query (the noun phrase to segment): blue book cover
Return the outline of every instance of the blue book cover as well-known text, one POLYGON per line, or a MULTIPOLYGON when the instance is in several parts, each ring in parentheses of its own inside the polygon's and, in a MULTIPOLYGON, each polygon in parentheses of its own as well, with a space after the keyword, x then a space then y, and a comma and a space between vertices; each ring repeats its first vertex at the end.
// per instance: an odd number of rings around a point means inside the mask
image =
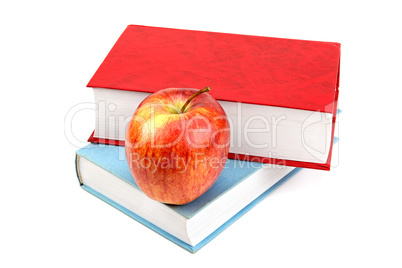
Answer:
POLYGON ((277 168, 273 171, 274 167, 260 163, 236 160, 229 159, 226 164, 220 176, 213 186, 205 193, 197 199, 185 205, 180 206, 163 204, 145 197, 146 202, 155 202, 157 206, 161 206, 186 220, 194 218, 206 211, 209 206, 213 206, 213 203, 222 198, 232 191, 242 183, 255 177, 257 173, 262 170, 265 172, 278 172, 275 178, 261 186, 262 192, 260 193, 237 211, 217 226, 213 227, 213 231, 206 236, 199 240, 195 239, 193 243, 189 243, 186 239, 180 238, 171 231, 162 229, 158 224, 158 221, 148 220, 124 206, 113 196, 106 196, 83 182, 80 166, 80 161, 89 161, 102 169, 102 172, 106 172, 111 174, 129 186, 134 188, 140 191, 132 176, 126 161, 124 147, 100 144, 90 144, 78 150, 76 154, 76 166, 77 176, 82 188, 132 218, 190 252, 194 253, 204 246, 215 237, 281 185, 302 169, 298 168, 288 167, 277 168))

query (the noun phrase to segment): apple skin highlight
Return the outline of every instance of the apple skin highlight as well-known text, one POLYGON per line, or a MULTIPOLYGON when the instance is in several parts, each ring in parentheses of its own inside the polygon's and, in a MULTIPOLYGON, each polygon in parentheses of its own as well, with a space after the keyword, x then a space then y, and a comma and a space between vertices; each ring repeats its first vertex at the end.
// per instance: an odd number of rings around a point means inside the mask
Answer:
POLYGON ((138 106, 127 127, 125 146, 126 158, 131 172, 140 189, 149 197, 158 201, 169 204, 181 205, 191 202, 200 196, 212 186, 224 168, 229 150, 230 142, 230 126, 225 112, 218 102, 208 93, 199 94, 191 100, 182 112, 180 111, 188 99, 199 91, 195 89, 170 88, 161 90, 150 95, 138 106))

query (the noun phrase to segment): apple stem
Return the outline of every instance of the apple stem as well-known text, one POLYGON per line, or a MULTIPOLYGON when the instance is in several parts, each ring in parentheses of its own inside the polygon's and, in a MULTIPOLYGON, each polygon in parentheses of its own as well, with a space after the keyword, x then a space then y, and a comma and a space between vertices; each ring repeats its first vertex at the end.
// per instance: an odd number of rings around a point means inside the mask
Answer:
POLYGON ((196 97, 201 94, 205 92, 208 92, 212 89, 208 86, 204 88, 195 93, 191 96, 189 98, 184 104, 181 109, 180 112, 181 113, 183 113, 187 107, 190 102, 196 97))

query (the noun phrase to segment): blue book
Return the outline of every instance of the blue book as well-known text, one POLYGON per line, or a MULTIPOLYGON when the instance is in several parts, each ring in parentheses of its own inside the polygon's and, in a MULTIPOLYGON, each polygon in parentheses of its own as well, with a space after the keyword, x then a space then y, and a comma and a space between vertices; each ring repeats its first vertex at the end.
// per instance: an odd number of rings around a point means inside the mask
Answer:
POLYGON ((302 169, 284 166, 275 166, 267 164, 229 159, 226 164, 219 178, 209 190, 193 202, 181 206, 164 204, 149 198, 139 189, 132 176, 126 161, 124 147, 99 144, 90 144, 76 151, 76 170, 78 179, 82 188, 152 230, 192 253, 196 252, 281 185, 302 169))

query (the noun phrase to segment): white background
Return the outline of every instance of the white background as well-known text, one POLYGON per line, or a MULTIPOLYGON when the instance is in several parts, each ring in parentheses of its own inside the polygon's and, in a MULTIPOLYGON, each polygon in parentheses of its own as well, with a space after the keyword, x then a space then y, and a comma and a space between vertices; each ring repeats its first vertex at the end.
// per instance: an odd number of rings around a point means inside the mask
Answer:
MULTIPOLYGON (((402 237, 401 127, 401 79, 402 75, 401 8, 396 1, 334 1, 328 4, 321 1, 238 1, 198 1, 196 5, 186 1, 153 2, 146 1, 3 1, 0 5, 0 60, 1 116, 0 257, 0 267, 157 267, 209 267, 213 266, 264 267, 401 267, 402 237), (80 189, 74 169, 74 158, 77 147, 65 137, 64 121, 69 109, 80 103, 93 102, 92 91, 85 86, 128 23, 134 24, 302 39, 341 42, 342 50, 339 108, 343 110, 339 123, 339 156, 335 156, 334 166, 330 172, 304 170, 270 196, 194 255, 187 252, 80 189)), ((77 140, 85 141, 95 126, 92 110, 85 110, 74 117, 72 129, 77 140)))

